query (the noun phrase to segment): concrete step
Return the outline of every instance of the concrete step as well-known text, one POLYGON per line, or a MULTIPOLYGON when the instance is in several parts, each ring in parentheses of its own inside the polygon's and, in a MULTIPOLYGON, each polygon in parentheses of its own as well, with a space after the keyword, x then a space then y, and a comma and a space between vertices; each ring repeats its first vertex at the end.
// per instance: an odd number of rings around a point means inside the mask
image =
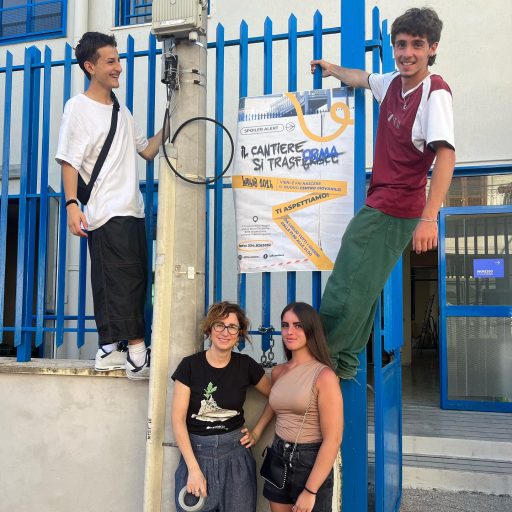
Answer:
POLYGON ((402 475, 404 488, 421 489, 438 489, 452 491, 470 491, 498 495, 512 495, 512 462, 493 459, 483 459, 441 456, 403 454, 403 471, 402 475))
MULTIPOLYGON (((450 491, 470 491, 501 495, 512 495, 512 442, 488 441, 473 439, 441 438, 420 436, 403 436, 402 440, 403 452, 403 487, 414 489, 440 489, 450 491)), ((371 464, 374 460, 374 435, 370 434, 368 440, 371 464)))

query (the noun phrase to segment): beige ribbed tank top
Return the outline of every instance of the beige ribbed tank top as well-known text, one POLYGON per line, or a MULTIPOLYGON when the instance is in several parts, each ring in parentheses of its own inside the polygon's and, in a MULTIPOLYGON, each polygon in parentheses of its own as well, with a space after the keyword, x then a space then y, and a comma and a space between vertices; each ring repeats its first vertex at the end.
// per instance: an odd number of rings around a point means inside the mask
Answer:
MULTIPOLYGON (((276 415, 276 434, 283 439, 290 442, 295 442, 311 397, 313 381, 324 365, 316 360, 303 363, 289 371, 277 380, 272 387, 269 398, 269 402, 276 415)), ((297 443, 312 443, 321 441, 322 437, 320 429, 317 398, 318 392, 315 388, 313 398, 299 438, 297 443)))

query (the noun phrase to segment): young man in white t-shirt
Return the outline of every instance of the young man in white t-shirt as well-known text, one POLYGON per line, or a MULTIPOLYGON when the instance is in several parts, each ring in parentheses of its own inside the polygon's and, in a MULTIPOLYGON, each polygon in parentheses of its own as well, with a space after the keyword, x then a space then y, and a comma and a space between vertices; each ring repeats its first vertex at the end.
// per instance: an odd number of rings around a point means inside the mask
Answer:
POLYGON ((391 38, 397 71, 386 74, 370 74, 363 70, 346 68, 321 60, 311 61, 311 73, 320 67, 324 77, 333 76, 352 87, 369 88, 380 103, 380 111, 372 173, 366 203, 351 221, 343 237, 342 243, 333 271, 326 284, 320 310, 326 330, 333 363, 338 376, 345 379, 354 378, 359 363, 358 355, 365 347, 372 329, 377 299, 394 266, 412 238, 412 247, 417 254, 437 247, 437 216, 451 181, 455 162, 452 97, 450 88, 439 75, 430 72, 429 67, 434 63, 442 28, 442 22, 435 11, 429 8, 412 8, 396 19, 392 25, 391 38), (428 198, 425 198, 427 173, 434 162, 428 198))
POLYGON ((143 198, 140 192, 137 165, 137 153, 148 161, 154 159, 158 152, 161 139, 161 131, 148 140, 136 124, 129 110, 124 106, 120 107, 115 135, 84 211, 81 210, 77 198, 78 174, 87 184, 110 128, 114 105, 111 96, 112 89, 118 88, 122 70, 115 37, 97 32, 87 32, 82 37, 75 50, 78 63, 90 81, 87 91, 72 98, 66 103, 60 131, 56 160, 61 165, 69 228, 72 234, 88 239, 91 262, 91 279, 95 317, 99 338, 99 347, 95 362, 96 371, 105 371, 126 368, 127 376, 132 379, 149 378, 150 354, 144 343, 145 324, 144 311, 147 283, 147 256, 143 198), (120 341, 128 340, 128 355, 120 341))

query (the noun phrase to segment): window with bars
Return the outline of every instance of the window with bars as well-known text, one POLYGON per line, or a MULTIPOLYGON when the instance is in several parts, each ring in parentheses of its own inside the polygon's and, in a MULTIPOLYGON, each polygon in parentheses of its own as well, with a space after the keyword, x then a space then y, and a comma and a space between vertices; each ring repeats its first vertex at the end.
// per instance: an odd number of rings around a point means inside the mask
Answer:
MULTIPOLYGON (((116 26, 125 26, 146 23, 150 23, 152 20, 152 0, 116 0, 116 26)), ((208 0, 208 15, 210 12, 210 0, 208 0)))
POLYGON ((65 35, 66 27, 66 18, 67 4, 66 0, 0 0, 0 44, 5 44, 20 41, 52 38, 53 37, 61 37, 65 35))
POLYGON ((152 5, 152 0, 116 0, 117 8, 116 7, 117 17, 117 26, 123 26, 147 23, 151 23, 152 5))

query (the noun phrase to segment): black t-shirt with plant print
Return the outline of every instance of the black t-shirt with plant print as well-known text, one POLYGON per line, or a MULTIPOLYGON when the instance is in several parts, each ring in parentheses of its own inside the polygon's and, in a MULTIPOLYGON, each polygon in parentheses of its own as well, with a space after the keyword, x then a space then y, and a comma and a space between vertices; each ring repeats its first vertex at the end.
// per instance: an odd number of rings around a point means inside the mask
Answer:
POLYGON ((249 356, 235 352, 231 353, 231 360, 225 368, 214 368, 207 362, 205 350, 183 359, 172 376, 172 380, 177 380, 191 389, 190 403, 188 408, 186 422, 189 433, 200 435, 212 435, 225 433, 241 428, 244 424, 244 416, 243 405, 245 401, 247 388, 258 383, 264 375, 264 369, 249 356))

